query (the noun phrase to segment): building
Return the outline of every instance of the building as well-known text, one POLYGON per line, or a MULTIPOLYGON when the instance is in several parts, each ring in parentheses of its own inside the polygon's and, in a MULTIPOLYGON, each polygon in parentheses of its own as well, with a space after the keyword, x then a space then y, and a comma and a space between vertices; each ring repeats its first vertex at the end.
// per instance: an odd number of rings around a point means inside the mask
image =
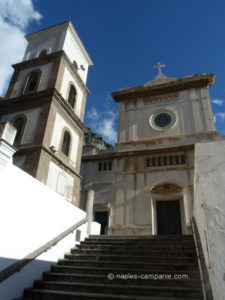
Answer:
POLYGON ((182 78, 170 78, 162 74, 161 69, 163 65, 157 64, 158 74, 153 80, 141 86, 122 89, 117 92, 112 93, 114 100, 119 103, 118 141, 114 148, 102 150, 95 144, 90 142, 85 144, 82 161, 83 188, 91 186, 95 191, 94 209, 97 220, 108 226, 108 233, 124 235, 191 234, 191 219, 193 215, 194 199, 195 144, 199 143, 223 140, 223 138, 216 130, 208 91, 208 87, 214 83, 214 74, 199 74, 182 78))
POLYGON ((205 299, 224 299, 224 271, 225 263, 221 255, 225 246, 224 242, 225 222, 224 212, 225 208, 224 200, 225 188, 224 184, 225 176, 224 166, 225 160, 225 141, 223 136, 216 131, 208 88, 214 84, 214 74, 200 74, 179 78, 170 78, 161 73, 162 64, 158 63, 158 74, 154 79, 141 86, 122 89, 111 94, 119 105, 118 141, 112 149, 103 148, 88 138, 83 150, 81 173, 83 177, 82 188, 81 207, 85 207, 84 189, 89 188, 94 189, 94 212, 95 220, 101 223, 101 233, 118 236, 163 235, 181 235, 193 234, 199 259, 202 279, 204 283, 205 299))
POLYGON ((28 45, 22 62, 13 65, 14 71, 5 99, 0 99, 0 122, 10 121, 17 130, 14 146, 18 149, 14 157, 14 164, 39 180, 76 205, 79 205, 80 181, 80 163, 84 133, 86 129, 83 123, 86 99, 89 92, 86 83, 88 69, 92 62, 74 28, 71 22, 65 22, 26 36, 28 45))

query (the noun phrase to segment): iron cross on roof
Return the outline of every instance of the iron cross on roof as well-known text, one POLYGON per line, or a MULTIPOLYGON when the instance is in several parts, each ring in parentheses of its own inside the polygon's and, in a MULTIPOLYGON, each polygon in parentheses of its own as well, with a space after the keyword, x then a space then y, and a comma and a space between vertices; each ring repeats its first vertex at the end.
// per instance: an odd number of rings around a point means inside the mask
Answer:
POLYGON ((153 67, 156 69, 158 69, 158 75, 162 74, 161 69, 161 68, 165 67, 165 64, 161 64, 159 61, 158 64, 155 66, 153 67))

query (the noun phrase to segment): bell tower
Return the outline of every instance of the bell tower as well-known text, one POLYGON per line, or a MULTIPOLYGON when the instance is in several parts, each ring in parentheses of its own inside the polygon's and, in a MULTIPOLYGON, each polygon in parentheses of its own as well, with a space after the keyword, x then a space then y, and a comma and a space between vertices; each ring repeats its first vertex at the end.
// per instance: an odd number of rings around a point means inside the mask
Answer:
POLYGON ((26 36, 28 45, 22 62, 13 65, 14 71, 5 99, 0 100, 0 122, 10 121, 17 130, 14 146, 18 149, 14 157, 14 164, 30 174, 78 206, 80 179, 80 163, 83 140, 83 136, 86 131, 83 123, 86 100, 89 91, 86 84, 88 69, 93 64, 71 22, 68 21, 26 36))

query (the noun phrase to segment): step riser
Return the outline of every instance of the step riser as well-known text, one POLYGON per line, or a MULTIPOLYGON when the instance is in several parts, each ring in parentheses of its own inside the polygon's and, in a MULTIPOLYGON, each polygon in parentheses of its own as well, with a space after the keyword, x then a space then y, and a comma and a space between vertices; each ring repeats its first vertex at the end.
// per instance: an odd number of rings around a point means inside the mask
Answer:
POLYGON ((193 235, 147 235, 139 236, 141 235, 135 236, 131 236, 125 235, 127 236, 119 235, 96 235, 92 235, 87 239, 90 240, 131 240, 151 240, 174 240, 193 240, 193 235))
POLYGON ((80 274, 86 275, 84 274, 99 275, 103 275, 107 276, 109 273, 118 274, 127 274, 127 273, 136 275, 145 274, 171 274, 172 277, 176 274, 183 274, 187 274, 189 279, 200 279, 199 272, 197 271, 187 271, 183 272, 181 271, 177 273, 177 271, 164 269, 165 270, 160 271, 156 268, 151 270, 151 272, 147 272, 142 270, 144 269, 138 270, 132 270, 132 269, 128 271, 123 269, 103 269, 99 268, 93 269, 92 268, 88 269, 73 267, 71 268, 67 266, 52 266, 51 271, 57 273, 62 273, 71 274, 75 273, 80 274))
POLYGON ((123 299, 130 300, 180 300, 203 300, 203 298, 198 296, 199 297, 187 297, 183 296, 175 299, 170 297, 154 297, 150 296, 150 297, 135 296, 119 297, 119 296, 115 298, 115 296, 108 295, 99 297, 94 295, 89 296, 75 295, 61 295, 54 293, 56 294, 46 292, 45 294, 35 293, 35 291, 26 291, 27 298, 28 297, 30 297, 29 300, 37 300, 35 299, 44 300, 94 300, 125 300, 123 299))
MULTIPOLYGON (((90 256, 92 255, 87 256, 83 256, 66 254, 64 259, 68 259, 78 261, 95 261, 93 260, 100 261, 111 261, 115 260, 123 262, 123 261, 132 262, 140 262, 144 263, 149 262, 155 262, 164 263, 162 262, 168 263, 172 263, 174 262, 174 258, 162 257, 149 257, 145 256, 139 257, 131 257, 127 256, 123 257, 123 256, 114 257, 103 255, 105 256, 90 256)), ((194 258, 190 258, 188 259, 176 257, 176 263, 188 264, 189 263, 196 263, 198 259, 194 258)))
POLYGON ((154 241, 148 241, 143 242, 137 241, 123 241, 119 242, 115 241, 114 242, 110 241, 99 241, 101 242, 93 241, 83 241, 79 244, 82 245, 100 245, 121 246, 125 245, 129 247, 135 246, 148 247, 153 245, 156 247, 165 247, 165 246, 170 248, 170 247, 174 248, 182 246, 184 247, 193 248, 195 247, 194 243, 190 241, 184 242, 170 242, 154 241))
POLYGON ((197 268, 196 264, 192 264, 186 265, 187 264, 173 265, 164 263, 158 264, 153 264, 147 263, 149 264, 137 263, 130 263, 118 262, 120 263, 112 262, 93 262, 85 261, 65 260, 60 260, 62 261, 58 261, 59 265, 74 266, 83 266, 96 268, 105 267, 103 268, 108 268, 112 267, 113 268, 122 267, 127 270, 132 268, 139 269, 147 271, 148 269, 149 273, 153 268, 158 269, 158 271, 162 271, 166 269, 168 270, 181 271, 192 270, 196 270, 197 268))
POLYGON ((132 246, 120 245, 122 246, 114 245, 107 245, 89 244, 84 244, 80 245, 77 245, 77 249, 82 249, 86 250, 97 249, 107 251, 115 251, 113 250, 122 251, 139 251, 139 253, 145 252, 147 251, 151 251, 168 252, 166 251, 177 253, 184 252, 189 252, 193 253, 195 252, 195 248, 191 247, 185 247, 181 245, 178 247, 169 247, 165 245, 160 247, 156 245, 140 246, 139 247, 136 245, 132 246))
POLYGON ((181 290, 172 290, 164 288, 148 289, 144 287, 138 289, 131 286, 129 288, 123 287, 124 288, 116 287, 117 288, 109 287, 97 287, 73 285, 61 284, 53 284, 45 282, 35 282, 34 287, 38 289, 56 290, 65 291, 80 292, 93 293, 116 294, 136 295, 147 296, 151 295, 152 296, 164 296, 179 297, 184 295, 191 297, 195 297, 200 296, 200 292, 199 291, 181 290))
POLYGON ((184 280, 163 280, 141 279, 119 279, 109 280, 107 276, 103 277, 87 277, 79 275, 75 276, 62 274, 61 275, 57 275, 49 273, 50 274, 44 274, 43 279, 43 280, 50 281, 72 282, 91 283, 95 283, 116 284, 124 284, 125 286, 134 285, 145 285, 150 286, 148 285, 157 286, 168 286, 189 287, 199 287, 200 283, 200 281, 188 280, 190 279, 184 280))
POLYGON ((149 249, 145 251, 137 251, 139 250, 135 251, 128 250, 124 251, 120 250, 113 250, 113 249, 106 251, 107 250, 95 249, 94 248, 90 250, 84 249, 73 248, 72 250, 71 248, 71 254, 91 255, 99 255, 103 254, 106 255, 110 255, 121 256, 119 255, 128 256, 136 256, 137 254, 145 256, 157 256, 161 257, 161 256, 174 258, 175 254, 177 256, 175 257, 189 258, 196 257, 196 253, 194 250, 185 253, 183 252, 179 252, 175 253, 174 251, 158 251, 155 249, 151 251, 149 251, 149 249))

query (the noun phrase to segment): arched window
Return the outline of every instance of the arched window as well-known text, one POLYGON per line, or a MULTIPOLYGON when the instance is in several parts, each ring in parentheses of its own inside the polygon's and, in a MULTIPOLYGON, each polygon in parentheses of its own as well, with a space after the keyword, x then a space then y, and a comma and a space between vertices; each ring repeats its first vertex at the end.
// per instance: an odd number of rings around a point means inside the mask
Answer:
POLYGON ((40 71, 36 71, 32 73, 31 74, 28 79, 24 91, 25 94, 28 93, 36 91, 38 86, 39 81, 41 73, 40 71))
POLYGON ((72 107, 74 108, 75 104, 76 96, 76 90, 72 84, 70 87, 70 88, 68 100, 68 102, 71 106, 72 107))
POLYGON ((25 119, 22 117, 20 117, 18 118, 12 122, 12 124, 17 130, 15 138, 14 143, 19 143, 21 141, 25 125, 25 119))
POLYGON ((71 137, 68 131, 65 131, 63 138, 63 140, 61 150, 67 157, 69 154, 70 145, 71 141, 71 137))
POLYGON ((42 49, 38 56, 38 58, 42 58, 46 56, 47 54, 47 49, 42 49))

